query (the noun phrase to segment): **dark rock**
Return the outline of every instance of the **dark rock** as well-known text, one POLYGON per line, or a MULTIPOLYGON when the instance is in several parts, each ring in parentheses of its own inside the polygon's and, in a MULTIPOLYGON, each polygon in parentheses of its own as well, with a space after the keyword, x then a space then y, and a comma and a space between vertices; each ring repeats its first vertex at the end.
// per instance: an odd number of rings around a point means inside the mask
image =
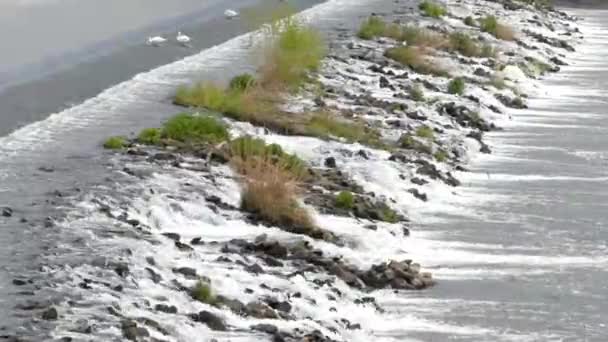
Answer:
POLYGON ((125 277, 129 274, 129 268, 127 264, 125 263, 117 263, 114 268, 114 270, 119 276, 124 278, 125 277))
POLYGON ((269 324, 257 324, 250 327, 253 330, 264 332, 270 334, 274 334, 278 332, 278 328, 276 326, 269 324))
POLYGON ((246 271, 256 274, 264 273, 264 269, 259 265, 257 264, 253 264, 245 267, 246 271))
POLYGON ((391 84, 389 80, 384 76, 380 76, 379 83, 380 88, 389 88, 394 90, 394 88, 391 84))
POLYGON ((156 311, 158 311, 171 314, 176 314, 178 311, 177 307, 172 305, 171 306, 164 304, 156 304, 154 308, 155 308, 156 311))
POLYGON ((57 320, 58 316, 58 312, 55 308, 51 307, 43 312, 42 315, 42 319, 47 320, 57 320))
POLYGON ((145 270, 149 273, 150 277, 153 281, 153 282, 157 284, 161 281, 162 281, 162 276, 153 270, 152 268, 146 267, 145 270))
POLYGON ((419 190, 415 188, 412 188, 407 191, 410 193, 416 198, 426 202, 428 199, 426 194, 424 193, 419 192, 419 190))
POLYGON ((518 97, 512 98, 510 98, 504 95, 500 94, 495 94, 496 99, 497 99, 504 105, 511 108, 522 109, 528 108, 527 106, 522 99, 518 97))
POLYGON ((259 302, 251 302, 246 305, 245 309, 248 315, 257 318, 263 319, 265 318, 270 319, 274 319, 279 318, 278 314, 269 306, 267 304, 259 302))
POLYGON ((195 237, 197 238, 193 238, 190 242, 191 245, 203 245, 205 244, 201 237, 195 237))
POLYGON ((150 336, 148 330, 142 327, 138 327, 136 322, 131 320, 123 320, 121 323, 121 328, 124 336, 127 340, 134 341, 140 340, 142 338, 150 336))
POLYGON ((482 68, 478 68, 474 70, 474 75, 482 77, 490 77, 491 75, 491 73, 490 72, 485 70, 482 68))
POLYGON ((367 160, 368 158, 369 160, 369 157, 366 151, 363 150, 359 150, 356 154, 356 155, 361 157, 367 160))
POLYGON ((239 315, 243 315, 248 313, 247 312, 245 306, 242 302, 236 299, 232 299, 219 295, 216 298, 216 302, 218 306, 223 306, 228 308, 233 312, 239 315))
POLYGON ((196 279, 197 277, 197 273, 195 269, 194 268, 186 267, 179 267, 181 268, 177 268, 173 269, 173 272, 176 273, 184 275, 187 278, 192 279, 196 279))
POLYGON ((414 184, 421 186, 430 183, 424 179, 416 177, 413 177, 413 178, 409 180, 414 184))
POLYGON ((550 61, 555 64, 561 66, 565 66, 568 64, 566 63, 557 57, 555 57, 555 56, 550 58, 550 61))
POLYGON ((335 158, 333 157, 329 157, 325 159, 324 165, 329 168, 335 168, 337 167, 335 158))
POLYGON ((12 283, 17 286, 22 286, 27 284, 28 283, 24 280, 20 279, 13 279, 12 283))
POLYGON ((193 251, 194 249, 189 245, 188 244, 177 241, 175 241, 175 245, 178 250, 183 251, 193 251))
POLYGON ((11 217, 13 214, 13 210, 9 207, 3 207, 0 209, 2 217, 11 217))
POLYGON ((181 238, 179 234, 170 232, 166 232, 168 233, 164 233, 160 234, 168 238, 177 242, 180 241, 181 238))
POLYGON ((227 328, 223 320, 218 316, 208 311, 202 311, 197 314, 191 314, 190 316, 194 321, 206 324, 211 330, 218 331, 226 331, 227 328))

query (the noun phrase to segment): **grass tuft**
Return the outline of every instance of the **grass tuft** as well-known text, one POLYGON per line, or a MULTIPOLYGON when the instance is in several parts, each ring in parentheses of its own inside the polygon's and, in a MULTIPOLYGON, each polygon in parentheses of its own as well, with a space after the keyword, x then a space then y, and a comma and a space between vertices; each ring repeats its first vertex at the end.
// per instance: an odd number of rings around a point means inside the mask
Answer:
POLYGON ((472 26, 472 27, 476 26, 476 23, 474 18, 470 16, 467 16, 464 20, 464 24, 468 26, 472 26))
POLYGON ((266 52, 266 62, 261 71, 261 82, 266 87, 272 87, 279 88, 285 86, 291 87, 300 85, 306 78, 308 72, 317 70, 326 52, 326 48, 323 40, 320 34, 315 30, 300 23, 293 17, 288 17, 281 22, 274 25, 275 29, 271 31, 269 37, 270 43, 266 52))
POLYGON ((475 57, 481 55, 481 49, 473 40, 470 36, 465 33, 461 32, 455 32, 449 35, 450 43, 450 49, 458 52, 464 56, 471 57, 475 57))
POLYGON ((217 301, 211 289, 211 285, 202 281, 198 281, 195 286, 191 290, 191 297, 196 300, 200 302, 212 305, 217 301))
POLYGON ((419 4, 419 8, 423 13, 426 17, 427 16, 435 18, 438 18, 447 14, 447 12, 446 8, 434 2, 425 0, 419 4))
POLYGON ((503 24, 499 22, 495 16, 490 15, 482 18, 480 23, 480 27, 483 32, 487 32, 499 39, 510 41, 515 40, 515 35, 512 28, 503 24))
POLYGON ((448 75, 446 71, 429 62, 424 48, 408 46, 400 46, 386 50, 385 56, 411 68, 413 71, 425 74, 430 74, 438 76, 446 76, 448 75))
POLYGON ((438 151, 434 153, 434 157, 437 161, 442 162, 446 161, 448 159, 448 155, 446 151, 442 150, 438 150, 438 151))
POLYGON ((408 133, 403 135, 399 140, 399 144, 401 148, 413 150, 417 151, 421 153, 430 154, 432 153, 432 147, 418 140, 412 135, 408 133))
POLYGON ((352 193, 348 191, 341 191, 336 197, 336 206, 340 208, 347 209, 351 209, 353 208, 355 199, 352 193))
POLYGON ((425 100, 425 96, 422 87, 418 84, 416 84, 412 87, 410 87, 410 91, 409 89, 411 99, 415 101, 420 102, 425 100))
POLYGON ((283 227, 303 233, 310 232, 316 229, 312 218, 306 209, 300 206, 296 198, 297 188, 296 182, 299 181, 291 173, 280 167, 267 158, 251 158, 244 161, 240 161, 238 167, 245 177, 245 186, 241 198, 241 209, 255 214, 261 219, 270 224, 283 227))
POLYGON ((127 143, 126 139, 123 137, 118 136, 114 136, 109 138, 103 143, 103 147, 106 149, 121 149, 125 147, 126 147, 127 143))
POLYGON ((165 123, 162 130, 162 136, 166 138, 186 143, 216 143, 229 139, 229 134, 227 128, 221 121, 214 117, 206 115, 195 115, 184 113, 175 116, 165 123))
POLYGON ((434 138, 434 134, 433 129, 427 126, 421 126, 415 131, 415 135, 419 137, 428 139, 432 140, 434 138))
MULTIPOLYGON (((295 155, 284 152, 280 145, 276 144, 271 144, 267 145, 263 140, 246 136, 232 140, 229 145, 231 158, 236 158, 238 167, 247 164, 242 164, 254 159, 260 159, 265 160, 290 173, 295 179, 302 179, 306 177, 308 169, 304 161, 295 155)), ((241 173, 248 171, 242 168, 241 173)))
POLYGON ((361 25, 357 34, 359 38, 368 40, 383 35, 387 26, 383 19, 379 17, 375 16, 371 16, 365 20, 361 25))
POLYGON ((452 80, 451 80, 448 85, 448 92, 451 94, 457 95, 461 95, 465 92, 466 85, 465 81, 461 78, 456 78, 452 80))
POLYGON ((255 84, 255 79, 251 74, 245 73, 244 74, 238 75, 232 78, 229 84, 229 90, 238 91, 244 91, 248 90, 254 86, 255 84))
POLYGON ((142 130, 141 131, 137 137, 137 141, 142 144, 152 145, 156 145, 160 144, 161 138, 162 133, 160 129, 156 128, 146 128, 142 130))

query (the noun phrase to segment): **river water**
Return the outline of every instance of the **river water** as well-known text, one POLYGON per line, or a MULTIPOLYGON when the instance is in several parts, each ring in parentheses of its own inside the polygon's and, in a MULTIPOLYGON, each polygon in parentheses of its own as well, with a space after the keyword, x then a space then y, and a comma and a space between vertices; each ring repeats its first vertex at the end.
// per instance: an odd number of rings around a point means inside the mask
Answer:
MULTIPOLYGON (((368 325, 370 334, 353 336, 353 340, 402 340, 406 337, 426 341, 604 341, 608 327, 608 277, 606 193, 608 181, 606 139, 608 127, 604 114, 608 77, 608 12, 577 9, 570 11, 585 18, 580 27, 587 39, 567 61, 572 64, 544 81, 543 94, 530 100, 530 109, 512 112, 513 120, 500 123, 506 130, 488 135, 494 154, 477 158, 469 167, 471 172, 458 175, 464 181, 456 197, 434 202, 418 212, 410 213, 417 226, 407 247, 413 258, 431 269, 440 284, 426 292, 378 294, 377 301, 388 310, 368 325)), ((2 218, 0 236, 0 320, 4 329, 12 331, 21 318, 29 317, 12 309, 21 299, 11 281, 16 277, 32 278, 44 283, 45 271, 65 262, 75 268, 93 255, 120 254, 119 248, 85 241, 91 234, 66 230, 66 224, 83 231, 100 222, 64 218, 67 208, 74 208, 70 198, 112 189, 128 199, 129 183, 114 176, 111 157, 98 147, 108 135, 127 134, 158 123, 178 111, 168 100, 177 85, 205 78, 223 80, 252 68, 247 48, 250 37, 240 37, 199 54, 173 46, 156 49, 133 44, 37 80, 6 88, 0 96, 0 203, 16 210, 13 218, 2 218)), ((340 27, 352 28, 361 17, 372 11, 381 12, 402 4, 383 1, 359 2, 340 0, 339 4, 313 13, 313 23, 327 31, 340 27)), ((187 27, 198 50, 226 40, 246 30, 244 26, 215 15, 187 27)), ((55 291, 44 291, 36 297, 57 298, 55 291)), ((42 330, 42 325, 27 325, 24 330, 42 330)), ((300 8, 312 5, 303 1, 300 8)), ((123 30, 134 29, 126 23, 123 30)), ((108 37, 121 32, 107 32, 108 37)))

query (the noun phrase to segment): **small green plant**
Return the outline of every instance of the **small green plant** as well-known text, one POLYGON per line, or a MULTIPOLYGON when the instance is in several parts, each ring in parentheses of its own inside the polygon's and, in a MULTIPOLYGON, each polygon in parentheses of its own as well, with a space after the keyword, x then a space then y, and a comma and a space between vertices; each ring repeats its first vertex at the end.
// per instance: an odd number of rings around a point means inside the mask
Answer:
POLYGON ((418 140, 412 135, 408 133, 403 135, 399 140, 399 146, 402 148, 416 151, 421 153, 428 154, 432 154, 432 147, 418 140))
POLYGON ((463 56, 472 57, 480 55, 481 52, 479 47, 473 40, 470 36, 465 33, 461 32, 455 32, 450 35, 450 46, 451 50, 456 51, 463 55, 463 56))
POLYGON ((153 145, 157 145, 160 143, 161 139, 161 130, 157 128, 146 128, 142 130, 138 136, 137 141, 142 144, 153 145))
POLYGON ((124 148, 127 144, 126 139, 123 137, 118 136, 114 136, 109 138, 103 143, 103 147, 107 149, 120 149, 124 148))
POLYGON ((349 209, 353 208, 355 199, 352 193, 348 191, 341 191, 336 197, 336 206, 343 209, 349 209))
POLYGON ((227 128, 222 122, 213 116, 205 115, 195 115, 184 113, 175 116, 165 123, 162 130, 162 136, 169 139, 187 143, 203 143, 205 142, 216 143, 229 139, 229 134, 227 128))
POLYGON ((437 161, 442 162, 446 161, 448 159, 448 155, 446 151, 440 149, 436 153, 435 151, 434 157, 437 161))
POLYGON ((423 101, 425 100, 425 96, 421 86, 418 84, 416 84, 412 87, 410 87, 410 96, 413 100, 418 102, 423 101))
POLYGON ((255 79, 251 74, 245 73, 244 74, 238 75, 232 78, 229 84, 229 89, 235 91, 245 91, 249 89, 255 85, 255 79))
POLYGON ((357 34, 359 38, 368 40, 382 35, 386 28, 386 24, 383 19, 377 16, 371 16, 365 20, 361 25, 357 34))
POLYGON ((464 24, 468 26, 476 26, 476 24, 474 18, 470 16, 467 16, 464 20, 464 24))
POLYGON ((200 302, 212 305, 217 301, 211 289, 211 285, 202 281, 198 281, 195 286, 191 290, 191 297, 196 300, 200 302))
POLYGON ((464 93, 466 85, 464 80, 461 78, 456 78, 452 80, 451 80, 448 85, 448 91, 450 94, 461 95, 464 93))
POLYGON ((503 24, 499 23, 495 16, 490 15, 481 19, 480 25, 480 29, 484 32, 490 33, 494 36, 499 39, 506 40, 515 40, 515 34, 511 28, 503 24))
POLYGON ((271 43, 267 53, 266 63, 261 68, 262 77, 261 81, 263 85, 276 87, 289 86, 291 87, 300 85, 306 78, 308 72, 317 70, 326 52, 326 48, 322 37, 318 31, 299 22, 293 16, 284 19, 279 29, 271 37, 271 43))
POLYGON ((426 126, 422 126, 415 130, 415 135, 419 137, 432 140, 434 136, 434 132, 433 131, 430 127, 426 126))
POLYGON ((381 206, 380 216, 380 220, 386 222, 392 223, 396 223, 399 222, 399 216, 396 211, 392 209, 387 205, 383 203, 381 206))
POLYGON ((423 13, 426 17, 427 16, 435 18, 438 18, 447 14, 447 10, 442 6, 434 2, 425 0, 419 4, 419 8, 423 13))
POLYGON ((307 167, 305 162, 295 155, 284 152, 280 145, 276 144, 271 144, 267 145, 263 140, 246 136, 232 140, 229 144, 231 158, 237 158, 241 162, 245 162, 253 158, 257 158, 266 160, 289 172, 294 176, 298 178, 304 178, 307 172, 307 167))
POLYGON ((483 44, 481 48, 480 57, 491 58, 495 58, 497 55, 497 51, 495 47, 493 45, 489 44, 483 44))

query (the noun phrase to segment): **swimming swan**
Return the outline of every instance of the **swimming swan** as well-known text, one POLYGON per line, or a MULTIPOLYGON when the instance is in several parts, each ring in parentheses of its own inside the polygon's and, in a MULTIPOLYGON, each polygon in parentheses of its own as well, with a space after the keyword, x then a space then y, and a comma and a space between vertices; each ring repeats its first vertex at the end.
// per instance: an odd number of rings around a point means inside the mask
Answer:
POLYGON ((239 16, 239 13, 231 9, 227 9, 224 13, 225 17, 229 19, 239 16))
POLYGON ((168 40, 160 36, 155 36, 153 37, 149 37, 147 41, 147 44, 150 45, 159 45, 167 41, 168 40))
POLYGON ((189 43, 190 43, 191 39, 190 37, 186 35, 181 32, 178 32, 176 39, 179 43, 186 45, 189 43))

